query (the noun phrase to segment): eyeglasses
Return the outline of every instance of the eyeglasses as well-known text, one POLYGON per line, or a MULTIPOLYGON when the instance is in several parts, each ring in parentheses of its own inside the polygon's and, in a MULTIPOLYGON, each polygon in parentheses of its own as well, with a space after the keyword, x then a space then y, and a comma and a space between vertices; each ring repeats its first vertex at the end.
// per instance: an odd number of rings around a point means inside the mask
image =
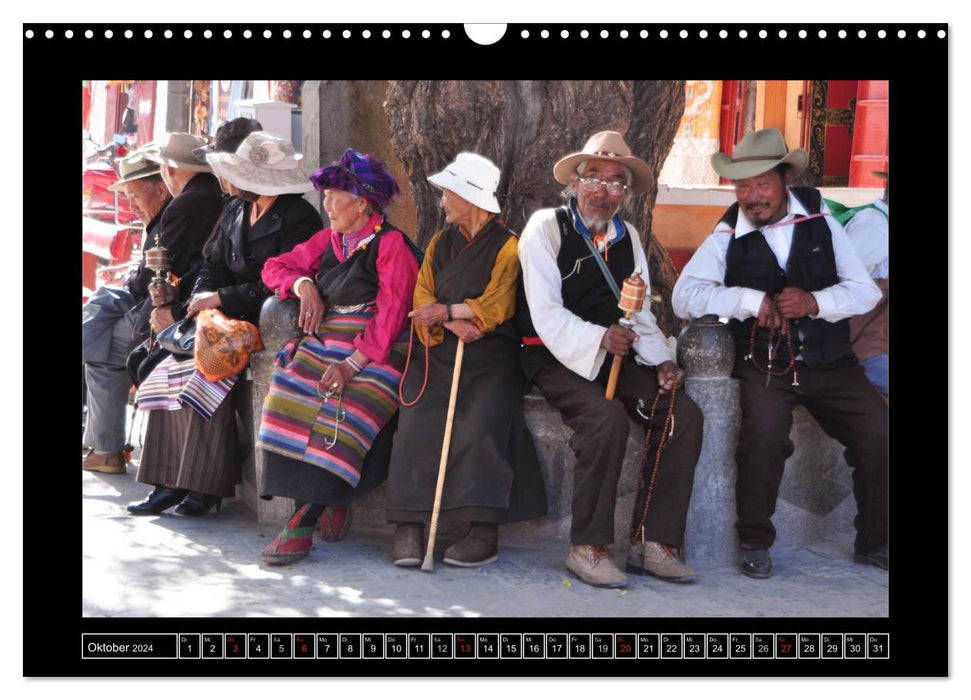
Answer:
POLYGON ((619 196, 626 192, 629 187, 627 184, 617 181, 605 181, 595 177, 582 177, 578 179, 585 191, 592 192, 597 192, 602 186, 606 187, 607 193, 611 196, 619 196))

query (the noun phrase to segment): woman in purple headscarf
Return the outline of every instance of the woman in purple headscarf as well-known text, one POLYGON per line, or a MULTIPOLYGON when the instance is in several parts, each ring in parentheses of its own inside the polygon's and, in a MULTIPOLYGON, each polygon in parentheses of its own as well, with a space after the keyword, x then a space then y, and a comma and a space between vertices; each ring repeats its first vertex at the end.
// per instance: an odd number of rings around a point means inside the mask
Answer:
POLYGON ((348 148, 339 162, 316 171, 311 177, 315 187, 324 192, 324 207, 331 225, 288 253, 266 261, 262 280, 283 299, 299 298, 301 336, 291 340, 276 358, 256 445, 265 451, 260 491, 262 498, 289 497, 301 503, 281 533, 261 553, 268 564, 290 564, 308 554, 316 524, 323 514, 327 539, 340 539, 349 521, 348 505, 378 486, 386 476, 398 405, 398 388, 407 353, 407 325, 421 255, 405 234, 388 222, 383 211, 400 190, 394 178, 379 160, 348 148))

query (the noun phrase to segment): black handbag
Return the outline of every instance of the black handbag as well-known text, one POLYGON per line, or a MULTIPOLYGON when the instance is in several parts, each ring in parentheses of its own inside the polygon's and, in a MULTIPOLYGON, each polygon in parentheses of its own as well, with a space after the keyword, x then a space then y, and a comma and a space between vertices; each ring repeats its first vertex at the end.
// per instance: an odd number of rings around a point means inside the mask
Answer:
POLYGON ((195 319, 186 318, 176 322, 165 328, 156 335, 156 341, 160 347, 177 357, 192 357, 194 352, 196 328, 195 319))
POLYGON ((156 345, 150 346, 152 342, 150 337, 134 348, 128 355, 126 359, 126 368, 133 384, 138 387, 158 364, 171 353, 156 345))

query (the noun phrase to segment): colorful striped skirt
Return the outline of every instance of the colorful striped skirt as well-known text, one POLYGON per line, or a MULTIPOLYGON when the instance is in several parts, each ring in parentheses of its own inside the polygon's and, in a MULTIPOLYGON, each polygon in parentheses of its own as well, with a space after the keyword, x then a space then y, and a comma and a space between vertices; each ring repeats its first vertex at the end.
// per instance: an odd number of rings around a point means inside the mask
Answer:
POLYGON ((339 401, 336 397, 324 399, 318 391, 318 383, 330 363, 342 361, 354 351, 353 339, 363 332, 375 311, 374 306, 351 313, 327 312, 318 336, 305 336, 291 340, 277 356, 263 408, 256 446, 325 469, 355 487, 360 481, 363 460, 378 433, 398 409, 398 389, 407 352, 407 332, 402 332, 386 363, 371 362, 345 386, 339 401))

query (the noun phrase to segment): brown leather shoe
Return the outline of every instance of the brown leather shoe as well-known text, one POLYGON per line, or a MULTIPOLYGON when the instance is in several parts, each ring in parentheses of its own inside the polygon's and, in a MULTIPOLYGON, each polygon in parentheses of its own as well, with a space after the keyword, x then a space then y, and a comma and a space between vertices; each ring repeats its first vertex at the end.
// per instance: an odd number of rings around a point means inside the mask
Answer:
POLYGON ((657 542, 645 542, 632 545, 628 553, 626 567, 627 572, 642 575, 650 575, 669 582, 686 583, 695 581, 698 576, 696 572, 681 561, 668 546, 657 542))
POLYGON ((82 470, 89 471, 112 474, 122 474, 126 473, 126 461, 124 452, 101 454, 96 454, 92 449, 84 458, 82 462, 82 470))
POLYGON ((498 558, 498 524, 490 523, 473 523, 463 539, 453 544, 444 551, 444 562, 453 566, 468 567, 476 567, 485 565, 495 562, 498 558))
POLYGON ((614 588, 622 588, 627 586, 627 576, 610 560, 614 557, 609 548, 603 545, 572 545, 566 563, 566 567, 584 582, 595 587, 614 588))
POLYGON ((392 557, 394 565, 404 567, 416 567, 422 565, 423 557, 424 523, 399 523, 394 534, 392 548, 392 557))

